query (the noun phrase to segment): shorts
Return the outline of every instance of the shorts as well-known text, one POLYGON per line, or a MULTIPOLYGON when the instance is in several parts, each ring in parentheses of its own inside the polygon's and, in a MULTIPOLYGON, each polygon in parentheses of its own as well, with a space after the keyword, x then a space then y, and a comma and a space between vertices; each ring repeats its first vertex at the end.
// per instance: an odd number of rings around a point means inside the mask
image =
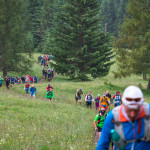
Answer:
POLYGON ((102 130, 103 129, 97 126, 98 132, 101 132, 102 130))
POLYGON ((113 106, 116 107, 120 105, 120 103, 117 103, 113 106))
POLYGON ((14 84, 14 82, 11 82, 11 84, 14 84))
POLYGON ((95 103, 95 107, 98 108, 99 107, 99 103, 95 103))
POLYGON ((0 88, 2 85, 3 84, 0 84, 0 88))
POLYGON ((88 109, 88 107, 92 108, 92 102, 88 102, 87 100, 86 105, 88 109))
POLYGON ((75 100, 78 101, 76 100, 81 100, 81 96, 76 97, 75 95, 75 100))

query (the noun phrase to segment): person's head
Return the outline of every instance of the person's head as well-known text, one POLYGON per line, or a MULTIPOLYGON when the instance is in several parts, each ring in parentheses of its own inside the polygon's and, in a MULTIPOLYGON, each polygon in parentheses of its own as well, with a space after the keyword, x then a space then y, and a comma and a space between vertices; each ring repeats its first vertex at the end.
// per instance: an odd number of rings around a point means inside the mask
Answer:
POLYGON ((48 87, 51 87, 50 83, 49 85, 48 83, 48 87))
POLYGON ((106 96, 105 92, 103 95, 104 99, 106 96))
POLYGON ((116 91, 116 94, 119 95, 121 93, 118 91, 116 91))
POLYGON ((103 107, 101 107, 100 111, 101 115, 104 115, 105 113, 105 108, 103 107))
POLYGON ((30 86, 33 88, 34 88, 34 85, 30 86))
POLYGON ((127 113, 127 115, 131 121, 134 121, 135 120, 137 116, 144 101, 144 100, 143 94, 140 88, 135 86, 131 86, 127 87, 124 91, 122 99, 122 101, 125 107, 125 109, 127 113))
POLYGON ((91 94, 91 91, 88 91, 88 94, 91 94))
POLYGON ((1 75, 0 78, 1 80, 1 75))
POLYGON ((97 97, 100 98, 100 94, 98 94, 97 97))
POLYGON ((79 91, 82 91, 82 88, 79 88, 79 91))
POLYGON ((107 89, 106 94, 109 94, 109 91, 107 89))

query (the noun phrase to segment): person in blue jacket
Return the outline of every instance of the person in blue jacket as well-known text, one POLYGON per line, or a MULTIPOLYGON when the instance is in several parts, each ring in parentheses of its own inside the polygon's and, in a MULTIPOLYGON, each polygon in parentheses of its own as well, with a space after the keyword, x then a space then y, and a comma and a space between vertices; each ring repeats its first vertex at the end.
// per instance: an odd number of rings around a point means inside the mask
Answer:
POLYGON ((30 96, 35 97, 35 93, 37 93, 37 90, 35 86, 33 84, 29 89, 30 96))
POLYGON ((146 103, 144 103, 143 93, 142 93, 141 89, 135 86, 130 86, 125 89, 122 99, 123 104, 120 106, 115 107, 112 111, 110 111, 104 123, 101 136, 96 148, 96 150, 108 150, 111 139, 113 140, 115 150, 119 149, 124 150, 122 149, 129 150, 149 150, 150 148, 150 104, 146 103))

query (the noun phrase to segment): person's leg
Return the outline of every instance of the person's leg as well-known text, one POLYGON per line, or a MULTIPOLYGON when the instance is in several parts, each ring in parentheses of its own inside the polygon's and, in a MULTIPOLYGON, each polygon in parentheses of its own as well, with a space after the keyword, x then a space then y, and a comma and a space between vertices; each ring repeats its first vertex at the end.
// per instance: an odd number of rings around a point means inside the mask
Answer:
POLYGON ((90 109, 92 109, 92 102, 88 105, 90 105, 90 109))
POLYGON ((100 140, 101 132, 102 128, 98 127, 96 128, 98 128, 98 132, 99 138, 100 140))
POLYGON ((79 99, 79 103, 81 106, 81 99, 79 99))

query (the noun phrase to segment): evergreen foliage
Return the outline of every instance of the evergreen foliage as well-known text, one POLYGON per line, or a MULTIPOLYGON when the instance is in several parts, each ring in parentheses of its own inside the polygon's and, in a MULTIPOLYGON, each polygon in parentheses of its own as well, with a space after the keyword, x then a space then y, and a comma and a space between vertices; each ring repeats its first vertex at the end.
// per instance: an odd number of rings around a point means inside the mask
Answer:
POLYGON ((101 21, 99 16, 100 6, 99 0, 67 0, 67 2, 62 6, 55 19, 55 26, 54 31, 52 36, 53 38, 53 51, 52 51, 56 61, 55 68, 58 73, 69 76, 73 78, 76 76, 82 80, 87 80, 87 74, 91 74, 93 78, 105 76, 108 72, 111 64, 109 59, 113 56, 110 48, 110 44, 109 42, 110 38, 107 34, 103 32, 99 23, 101 21))
POLYGON ((38 49, 38 51, 42 51, 40 46, 42 37, 42 30, 43 32, 41 25, 41 17, 42 19, 41 12, 41 8, 43 4, 43 0, 28 0, 28 8, 27 8, 29 13, 30 19, 31 32, 33 37, 34 49, 38 49))
POLYGON ((117 59, 119 67, 119 74, 117 71, 116 76, 126 76, 132 74, 142 73, 145 74, 150 73, 150 30, 149 26, 150 22, 150 4, 149 2, 148 4, 146 0, 139 0, 135 1, 133 0, 129 0, 129 2, 127 12, 129 17, 126 18, 121 28, 120 34, 118 39, 115 39, 114 45, 116 48, 117 59))
POLYGON ((125 11, 125 10, 128 0, 103 0, 101 7, 102 7, 101 14, 102 17, 103 15, 103 26, 105 29, 106 30, 113 35, 116 36, 118 35, 118 30, 119 26, 123 23, 124 16, 126 12, 125 11))
POLYGON ((30 53, 32 50, 32 36, 29 31, 28 26, 28 20, 27 13, 26 8, 27 10, 27 5, 25 1, 21 0, 15 1, 17 0, 1 0, 0 11, 0 21, 1 19, 0 28, 0 69, 3 70, 3 75, 5 76, 7 75, 7 71, 13 71, 20 72, 20 71, 24 72, 29 69, 28 65, 30 62, 27 57, 26 55, 22 55, 23 51, 24 52, 30 53))

